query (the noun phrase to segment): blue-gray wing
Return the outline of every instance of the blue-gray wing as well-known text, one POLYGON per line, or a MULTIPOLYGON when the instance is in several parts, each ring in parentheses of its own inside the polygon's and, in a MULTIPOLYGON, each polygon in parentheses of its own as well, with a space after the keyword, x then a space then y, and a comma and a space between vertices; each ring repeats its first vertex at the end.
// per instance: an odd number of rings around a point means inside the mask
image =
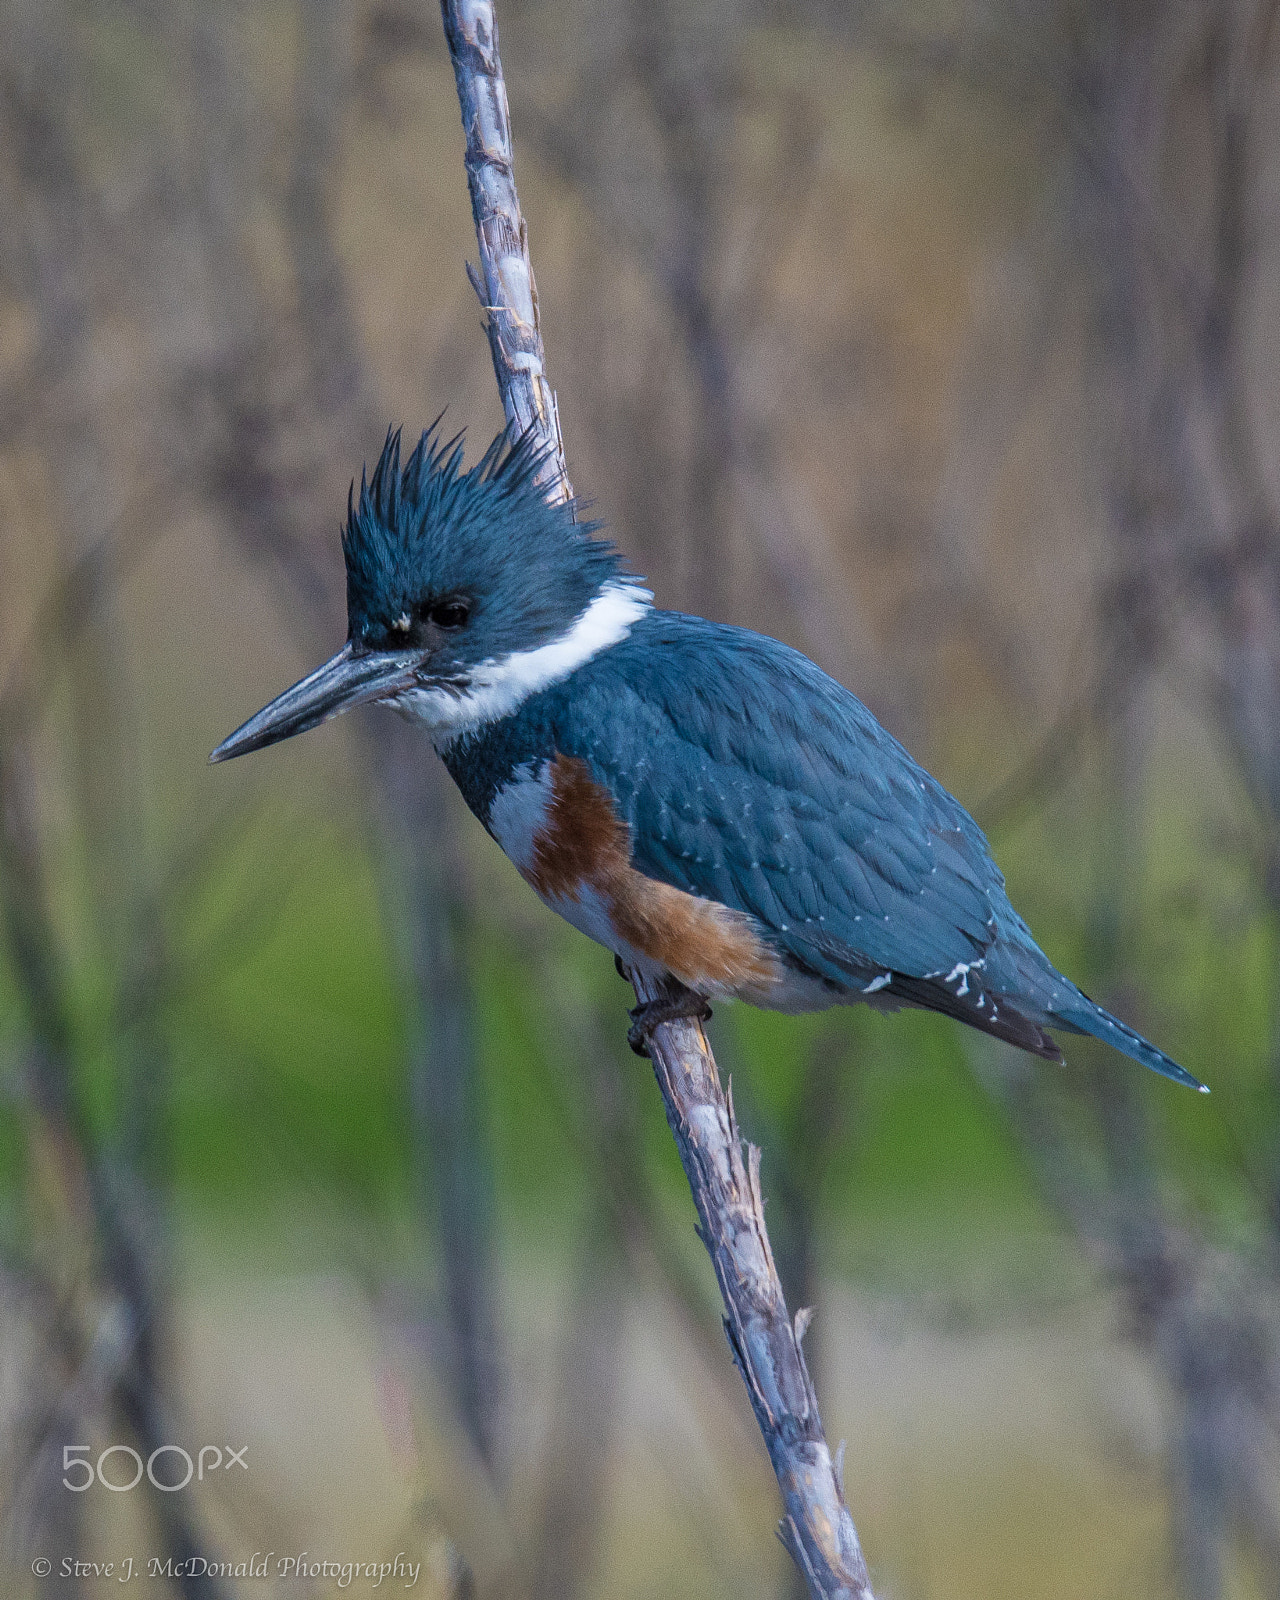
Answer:
POLYGON ((883 997, 950 1011, 984 1027, 988 995, 1025 999, 1024 1015, 1008 1021, 1025 1047, 1057 1053, 1031 1018, 1042 1020, 1075 989, 1052 968, 1007 900, 1003 878, 973 818, 882 728, 858 700, 797 652, 760 635, 659 611, 644 620, 630 638, 574 677, 573 713, 557 720, 560 747, 583 758, 612 793, 632 832, 634 866, 660 881, 749 912, 792 963, 846 990, 888 977, 883 997))

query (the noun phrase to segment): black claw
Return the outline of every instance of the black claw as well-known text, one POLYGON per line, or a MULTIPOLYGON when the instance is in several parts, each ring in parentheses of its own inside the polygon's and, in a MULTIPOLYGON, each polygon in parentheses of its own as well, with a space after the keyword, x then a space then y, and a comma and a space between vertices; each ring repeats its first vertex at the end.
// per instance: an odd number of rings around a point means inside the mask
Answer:
POLYGON ((686 989, 663 994, 652 1000, 636 1006, 629 1013, 632 1022, 627 1035, 629 1045, 636 1054, 648 1058, 650 1054, 649 1041, 653 1030, 662 1023, 684 1019, 706 1022, 712 1017, 712 1009, 704 997, 686 989))

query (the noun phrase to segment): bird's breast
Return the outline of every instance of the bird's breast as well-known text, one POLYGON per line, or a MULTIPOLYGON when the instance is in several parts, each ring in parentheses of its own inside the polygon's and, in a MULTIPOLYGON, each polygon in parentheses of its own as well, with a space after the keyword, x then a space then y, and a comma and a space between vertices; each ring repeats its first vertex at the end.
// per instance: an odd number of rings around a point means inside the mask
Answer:
POLYGON ((587 935, 629 960, 641 959, 702 993, 738 995, 764 1004, 786 979, 782 962, 749 914, 650 878, 633 867, 630 831, 607 787, 599 783, 583 760, 560 754, 551 759, 523 765, 494 796, 488 818, 490 832, 544 902, 587 935))

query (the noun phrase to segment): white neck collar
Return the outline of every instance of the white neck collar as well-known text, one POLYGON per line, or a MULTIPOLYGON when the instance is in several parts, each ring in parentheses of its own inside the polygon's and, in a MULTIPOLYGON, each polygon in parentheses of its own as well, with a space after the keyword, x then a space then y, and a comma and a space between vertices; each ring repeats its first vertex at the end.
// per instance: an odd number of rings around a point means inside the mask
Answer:
POLYGON ((610 579, 563 635, 534 649, 514 652, 502 659, 483 662, 471 672, 468 687, 460 693, 441 687, 411 689, 387 701, 403 716, 427 728, 438 750, 443 750, 459 736, 512 714, 527 698, 561 680, 603 650, 626 638, 635 622, 652 606, 652 593, 634 581, 610 579))

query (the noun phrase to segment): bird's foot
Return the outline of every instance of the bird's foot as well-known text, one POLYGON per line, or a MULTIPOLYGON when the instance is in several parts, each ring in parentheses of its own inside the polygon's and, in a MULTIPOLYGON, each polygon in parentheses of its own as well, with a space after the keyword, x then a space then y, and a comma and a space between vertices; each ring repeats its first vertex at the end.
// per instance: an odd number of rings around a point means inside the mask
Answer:
POLYGON ((636 1054, 647 1058, 651 1054, 649 1046, 653 1030, 665 1022, 685 1019, 706 1022, 712 1017, 712 1010, 705 997, 683 987, 668 990, 654 999, 638 1005, 630 1011, 631 1024, 627 1037, 629 1046, 636 1054))

